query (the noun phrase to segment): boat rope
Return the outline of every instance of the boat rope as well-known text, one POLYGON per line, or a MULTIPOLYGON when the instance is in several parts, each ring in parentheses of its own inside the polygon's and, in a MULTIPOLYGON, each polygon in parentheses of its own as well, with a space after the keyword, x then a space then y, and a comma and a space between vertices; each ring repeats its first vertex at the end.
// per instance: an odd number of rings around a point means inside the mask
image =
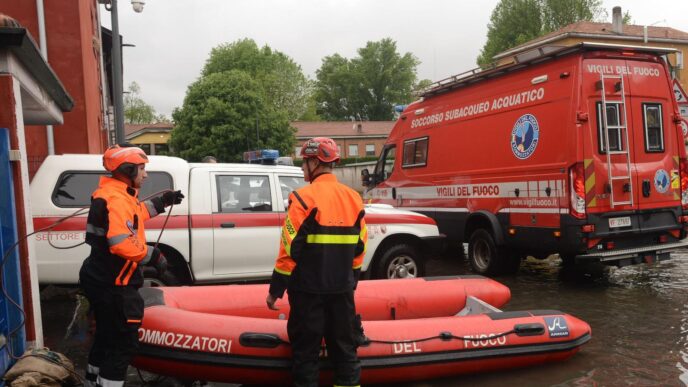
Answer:
POLYGON ((511 330, 486 337, 476 337, 460 336, 454 335, 450 332, 442 332, 438 335, 418 339, 396 340, 378 340, 365 337, 362 346, 365 346, 371 343, 382 344, 392 344, 415 343, 429 341, 439 339, 443 341, 459 340, 476 342, 483 341, 487 339, 494 339, 516 333, 516 330, 511 330))
MULTIPOLYGON (((433 336, 415 339, 393 340, 384 340, 372 339, 366 336, 362 329, 357 332, 354 339, 357 347, 364 347, 373 344, 399 344, 424 342, 438 339, 444 341, 459 340, 473 342, 479 342, 487 340, 491 340, 513 334, 520 336, 534 336, 543 334, 546 328, 541 324, 516 324, 513 329, 501 333, 485 335, 480 333, 479 337, 469 336, 458 336, 446 331, 441 332, 437 335, 433 336)), ((291 343, 282 339, 277 334, 250 332, 241 333, 239 340, 242 345, 248 347, 274 348, 280 345, 291 345, 291 343)), ((324 342, 321 346, 325 348, 324 342)))

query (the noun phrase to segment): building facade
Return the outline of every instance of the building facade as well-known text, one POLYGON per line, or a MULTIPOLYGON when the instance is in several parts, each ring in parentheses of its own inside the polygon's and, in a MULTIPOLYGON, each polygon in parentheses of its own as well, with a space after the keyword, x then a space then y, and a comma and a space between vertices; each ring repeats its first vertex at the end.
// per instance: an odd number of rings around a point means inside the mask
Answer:
POLYGON ((152 124, 125 124, 125 137, 127 141, 140 147, 149 155, 165 155, 169 153, 169 147, 168 143, 173 125, 172 123, 167 122, 152 124))
POLYGON ((297 142, 294 148, 294 152, 293 156, 300 159, 300 149, 304 142, 311 138, 320 136, 329 137, 335 140, 339 147, 340 154, 342 158, 352 158, 375 157, 380 154, 382 148, 394 125, 395 121, 363 121, 359 122, 339 121, 315 121, 309 122, 296 121, 291 124, 297 129, 296 138, 297 142))
POLYGON ((589 22, 585 21, 574 23, 555 31, 500 53, 493 58, 498 65, 514 63, 518 55, 534 49, 546 46, 570 46, 582 42, 590 42, 642 46, 648 46, 677 49, 677 51, 667 56, 672 76, 677 79, 684 89, 688 89, 688 70, 685 63, 688 55, 688 32, 681 31, 670 27, 666 27, 631 25, 623 25, 621 7, 614 7, 612 14, 612 23, 589 22))
MULTIPOLYGON (((290 156, 300 158, 300 149, 304 142, 313 137, 331 137, 337 142, 342 158, 352 158, 377 157, 394 125, 395 121, 365 121, 353 123, 348 121, 295 121, 290 124, 297 129, 295 146, 293 152, 290 156)), ((139 146, 149 154, 167 154, 169 150, 168 143, 173 126, 173 123, 159 123, 155 124, 145 124, 139 125, 129 124, 125 125, 126 141, 139 146)))
POLYGON ((49 153, 61 154, 66 153, 102 153, 108 144, 108 111, 104 97, 108 95, 108 83, 102 80, 106 77, 103 65, 109 57, 109 51, 103 49, 98 0, 43 0, 43 13, 39 12, 36 1, 21 1, 0 1, 0 11, 12 17, 26 27, 36 44, 41 47, 40 30, 44 27, 46 40, 42 43, 47 47, 47 61, 74 100, 74 107, 72 111, 64 114, 64 123, 53 126, 51 131, 43 125, 27 125, 26 132, 30 175, 32 176, 49 153), (39 14, 45 15, 41 20, 39 14))

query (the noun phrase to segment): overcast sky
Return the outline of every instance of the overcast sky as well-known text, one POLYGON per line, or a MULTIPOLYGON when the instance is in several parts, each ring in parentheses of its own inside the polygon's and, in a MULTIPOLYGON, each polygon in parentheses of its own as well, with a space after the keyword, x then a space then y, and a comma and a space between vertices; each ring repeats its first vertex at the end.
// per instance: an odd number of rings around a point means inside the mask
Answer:
MULTIPOLYGON (((418 78, 438 80, 476 67, 475 60, 485 42, 490 15, 498 0, 191 0, 146 0, 144 12, 135 14, 127 0, 119 0, 119 26, 125 43, 135 44, 136 48, 124 48, 124 75, 125 91, 129 82, 136 81, 141 87, 141 97, 159 112, 170 117, 173 108, 181 106, 188 85, 197 79, 211 49, 219 44, 250 37, 260 46, 267 45, 289 56, 300 65, 307 76, 313 79, 323 57, 337 53, 349 58, 356 56, 356 50, 369 42, 389 37, 396 41, 399 53, 411 52, 419 59, 418 78)), ((602 0, 611 20, 611 8, 616 5, 631 13, 633 24, 666 26, 688 31, 688 0, 602 0)), ((101 17, 105 26, 110 27, 110 13, 101 8, 101 17)))

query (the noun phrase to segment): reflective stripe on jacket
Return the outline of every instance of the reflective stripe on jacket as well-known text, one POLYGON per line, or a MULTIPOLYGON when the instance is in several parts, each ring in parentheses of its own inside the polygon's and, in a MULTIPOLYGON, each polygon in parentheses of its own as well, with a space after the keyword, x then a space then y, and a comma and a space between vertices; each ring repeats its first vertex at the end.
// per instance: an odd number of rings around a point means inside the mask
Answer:
POLYGON ((137 199, 138 191, 130 187, 125 183, 113 178, 104 176, 100 178, 99 186, 93 194, 91 200, 91 205, 87 220, 86 241, 91 247, 91 252, 82 269, 82 275, 89 276, 85 280, 118 286, 140 286, 144 280, 138 265, 147 263, 153 252, 153 247, 146 245, 145 232, 143 222, 159 213, 164 212, 164 208, 159 198, 142 202, 137 199))
POLYGON ((345 292, 354 288, 363 262, 367 240, 367 233, 362 200, 359 194, 350 188, 338 182, 334 175, 327 173, 319 176, 310 184, 292 193, 289 198, 289 206, 282 230, 279 253, 273 273, 270 290, 271 294, 281 297, 286 288, 318 294, 345 292))

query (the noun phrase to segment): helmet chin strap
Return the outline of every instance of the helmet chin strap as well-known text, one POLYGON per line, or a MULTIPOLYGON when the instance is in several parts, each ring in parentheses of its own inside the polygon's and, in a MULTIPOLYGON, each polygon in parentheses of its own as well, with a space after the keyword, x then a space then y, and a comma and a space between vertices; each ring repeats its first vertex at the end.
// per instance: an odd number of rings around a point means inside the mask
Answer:
POLYGON ((321 172, 317 174, 313 174, 320 169, 321 163, 316 157, 316 159, 317 163, 315 168, 311 169, 310 165, 307 161, 306 165, 308 173, 309 179, 309 184, 313 184, 312 183, 316 178, 325 173, 326 172, 321 172))
POLYGON ((134 184, 137 177, 140 172, 139 171, 138 165, 133 165, 133 168, 129 171, 125 169, 123 170, 116 170, 112 172, 114 177, 124 182, 129 186, 133 188, 136 188, 134 184))

